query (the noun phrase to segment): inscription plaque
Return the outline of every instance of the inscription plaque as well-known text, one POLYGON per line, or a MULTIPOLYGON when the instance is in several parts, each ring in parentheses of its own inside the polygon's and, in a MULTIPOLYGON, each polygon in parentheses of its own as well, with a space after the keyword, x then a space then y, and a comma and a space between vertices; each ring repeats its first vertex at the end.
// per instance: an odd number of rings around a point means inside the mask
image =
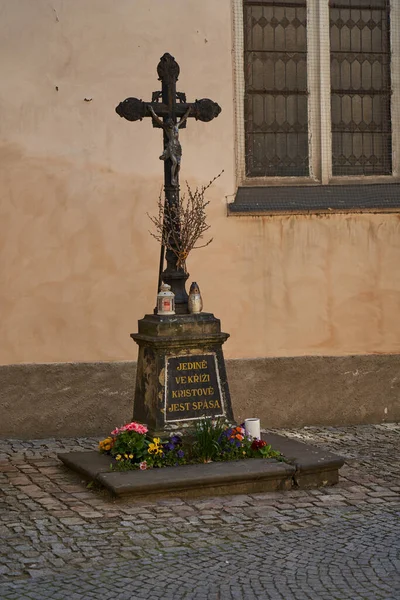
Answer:
POLYGON ((165 422, 199 419, 204 416, 225 416, 225 410, 221 388, 217 361, 215 352, 206 354, 166 357, 165 415, 165 422))

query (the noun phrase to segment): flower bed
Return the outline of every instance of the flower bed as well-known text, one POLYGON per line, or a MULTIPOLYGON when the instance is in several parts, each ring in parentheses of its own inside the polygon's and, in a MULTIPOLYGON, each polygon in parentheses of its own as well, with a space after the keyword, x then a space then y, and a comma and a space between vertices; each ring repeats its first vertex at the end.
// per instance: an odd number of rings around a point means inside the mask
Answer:
POLYGON ((242 424, 238 426, 226 423, 223 419, 214 419, 204 418, 194 422, 193 427, 183 436, 174 433, 167 439, 162 439, 158 437, 149 437, 147 426, 134 422, 122 426, 113 430, 110 436, 99 443, 99 451, 110 456, 116 460, 111 466, 112 470, 122 471, 138 469, 143 470, 188 464, 215 462, 254 458, 271 458, 282 459, 281 454, 273 449, 264 440, 248 437, 242 424))

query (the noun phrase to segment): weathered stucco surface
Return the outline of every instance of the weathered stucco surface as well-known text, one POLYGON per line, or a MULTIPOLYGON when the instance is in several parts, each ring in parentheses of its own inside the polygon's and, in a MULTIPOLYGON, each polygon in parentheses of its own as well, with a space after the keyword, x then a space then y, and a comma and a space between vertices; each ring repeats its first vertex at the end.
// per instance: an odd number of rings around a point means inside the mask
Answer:
POLYGON ((145 313, 151 312, 155 302, 159 248, 148 232, 150 224, 145 212, 154 212, 162 182, 161 135, 148 121, 129 123, 115 115, 114 106, 128 95, 151 99, 151 92, 159 87, 155 65, 166 50, 174 55, 182 68, 178 87, 192 100, 209 96, 220 103, 224 112, 212 123, 191 122, 181 134, 183 148, 182 183, 186 178, 194 185, 206 182, 222 169, 226 170, 210 192, 210 222, 214 242, 204 250, 194 252, 188 263, 191 278, 200 284, 206 309, 222 319, 223 329, 232 335, 224 350, 227 357, 367 354, 400 352, 400 214, 384 214, 226 218, 226 204, 235 192, 232 60, 231 53, 231 6, 229 0, 175 0, 174 9, 164 0, 136 2, 129 0, 0 0, 0 56, 7 59, 0 62, 0 265, 1 281, 0 364, 76 361, 117 361, 135 359, 137 351, 129 336, 145 313))

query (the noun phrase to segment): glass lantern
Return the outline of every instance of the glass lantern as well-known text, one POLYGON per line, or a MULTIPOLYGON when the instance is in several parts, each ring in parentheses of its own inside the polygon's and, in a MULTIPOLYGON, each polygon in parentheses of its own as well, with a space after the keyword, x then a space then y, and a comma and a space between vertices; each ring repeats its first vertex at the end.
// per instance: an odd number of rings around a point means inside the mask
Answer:
POLYGON ((171 290, 171 286, 163 282, 160 287, 160 291, 157 296, 157 314, 162 315, 171 315, 175 314, 175 294, 171 290))

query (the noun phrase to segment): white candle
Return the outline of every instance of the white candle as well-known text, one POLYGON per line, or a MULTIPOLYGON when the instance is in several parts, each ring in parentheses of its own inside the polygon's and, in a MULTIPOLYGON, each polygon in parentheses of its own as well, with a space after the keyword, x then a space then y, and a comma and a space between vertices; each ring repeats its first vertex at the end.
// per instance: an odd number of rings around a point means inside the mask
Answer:
POLYGON ((260 419, 258 418, 247 418, 249 419, 245 419, 245 429, 246 435, 251 437, 252 439, 257 438, 255 439, 260 439, 260 419))

